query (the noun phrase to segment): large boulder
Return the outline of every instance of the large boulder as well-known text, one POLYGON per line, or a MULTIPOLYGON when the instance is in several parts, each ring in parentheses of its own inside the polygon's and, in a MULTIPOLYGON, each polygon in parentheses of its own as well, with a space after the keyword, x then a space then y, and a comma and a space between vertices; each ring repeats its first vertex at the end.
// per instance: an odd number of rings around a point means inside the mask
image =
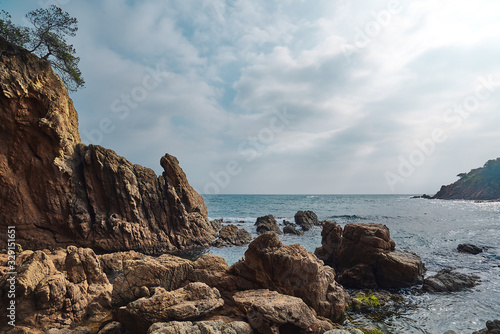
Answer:
POLYGON ((227 225, 221 228, 219 232, 218 238, 214 244, 215 247, 221 247, 240 246, 248 244, 252 239, 251 234, 247 231, 243 229, 239 229, 237 226, 230 224, 232 225, 227 225))
POLYGON ((257 332, 265 334, 293 333, 298 332, 316 333, 320 334, 334 327, 330 322, 318 319, 313 311, 299 298, 281 294, 277 292, 264 289, 259 290, 250 290, 238 292, 234 296, 235 303, 245 312, 249 323, 257 332))
POLYGON ((210 286, 217 286, 223 276, 229 268, 228 264, 224 258, 211 254, 205 254, 192 263, 193 270, 188 275, 187 279, 192 282, 201 282, 205 283, 210 286))
POLYGON ((125 326, 128 331, 134 333, 147 333, 148 328, 153 324, 159 322, 190 320, 196 319, 206 315, 225 304, 216 288, 210 288, 206 284, 199 282, 194 283, 190 283, 184 287, 173 291, 167 291, 162 288, 157 288, 152 296, 138 299, 119 309, 115 313, 116 319, 125 326))
POLYGON ((118 306, 124 305, 139 298, 149 296, 150 292, 149 289, 155 287, 161 287, 167 290, 174 290, 182 286, 193 268, 191 261, 171 255, 165 254, 159 257, 154 257, 148 256, 141 259, 125 261, 123 267, 123 275, 119 276, 115 279, 113 284, 112 299, 113 305, 118 306))
POLYGON ((187 321, 178 322, 180 321, 162 322, 153 324, 148 330, 148 334, 252 334, 253 330, 248 323, 240 321, 233 321, 225 322, 222 320, 212 320, 210 321, 199 321, 195 322, 187 321))
MULTIPOLYGON (((208 220, 206 207, 202 198, 189 184, 176 158, 167 154, 159 160, 164 172, 158 177, 153 170, 133 164, 111 150, 95 145, 82 145, 78 129, 78 115, 61 80, 53 71, 47 61, 28 53, 15 55, 3 55, 0 60, 0 175, 0 229, 5 232, 8 226, 16 226, 16 241, 26 249, 51 249, 73 245, 108 251, 114 251, 134 249, 154 253, 165 250, 171 251, 208 246, 214 241, 217 232, 208 220)), ((0 37, 0 52, 14 47, 0 37)), ((0 233, 0 244, 6 244, 7 233, 0 233)))
MULTIPOLYGON (((102 269, 99 261, 93 250, 70 246, 66 250, 48 251, 25 251, 18 256, 18 263, 16 281, 16 325, 20 328, 24 326, 38 330, 47 330, 51 328, 69 327, 89 319, 102 317, 111 310, 111 293, 112 287, 102 269)), ((2 301, 2 305, 8 305, 9 301, 8 292, 11 286, 11 275, 6 274, 0 278, 0 294, 2 301)), ((0 311, 2 318, 6 317, 4 307, 0 311)), ((0 333, 3 329, 5 322, 0 325, 0 333)))
POLYGON ((308 231, 309 230, 314 226, 320 226, 321 224, 319 223, 317 215, 312 211, 299 211, 294 215, 295 223, 300 226, 301 226, 304 231, 308 231))
POLYGON ((444 269, 439 271, 436 275, 429 277, 424 280, 423 286, 423 290, 429 292, 454 292, 459 291, 476 286, 479 279, 479 277, 475 275, 469 275, 457 272, 450 269, 444 269))
POLYGON ((275 232, 278 234, 282 234, 282 233, 279 227, 275 218, 271 215, 267 215, 267 216, 258 217, 255 226, 257 226, 257 233, 260 234, 271 231, 275 232))
MULTIPOLYGON (((257 238, 250 244, 243 260, 236 263, 227 272, 232 275, 243 279, 243 283, 250 282, 258 289, 270 289, 286 295, 298 297, 315 310, 319 315, 331 318, 342 315, 346 306, 346 293, 343 289, 335 280, 335 271, 330 267, 325 265, 318 258, 298 244, 290 245, 283 245, 275 232, 267 232, 257 238)), ((245 290, 237 285, 236 281, 236 289, 245 290)))
POLYGON ((315 251, 317 255, 337 270, 339 282, 347 287, 354 288, 401 288, 408 287, 422 283, 425 269, 421 260, 416 254, 405 251, 395 250, 395 243, 390 237, 389 229, 385 225, 377 224, 347 224, 342 231, 336 223, 325 222, 323 226, 322 241, 322 246, 315 251))
POLYGON ((462 253, 467 253, 471 254, 476 255, 484 251, 483 250, 483 249, 475 245, 467 243, 463 244, 459 244, 457 248, 458 251, 462 253))

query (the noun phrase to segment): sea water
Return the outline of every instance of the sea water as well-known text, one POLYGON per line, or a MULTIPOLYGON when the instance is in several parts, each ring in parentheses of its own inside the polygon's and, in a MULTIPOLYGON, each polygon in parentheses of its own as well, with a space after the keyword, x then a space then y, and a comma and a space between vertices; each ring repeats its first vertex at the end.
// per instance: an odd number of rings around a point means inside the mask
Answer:
MULTIPOLYGON (((342 226, 348 223, 380 223, 388 226, 397 249, 412 251, 421 257, 427 269, 426 276, 430 276, 445 268, 453 268, 460 272, 479 276, 481 280, 479 285, 469 290, 453 293, 422 294, 404 290, 405 299, 402 306, 393 312, 380 316, 356 315, 350 320, 358 325, 374 326, 386 333, 422 333, 439 334, 451 329, 459 333, 470 333, 485 327, 486 320, 500 319, 500 202, 451 201, 419 199, 412 199, 410 195, 204 195, 210 219, 222 218, 247 230, 256 236, 254 223, 258 217, 270 214, 280 223, 284 220, 294 222, 294 214, 299 210, 313 210, 320 220, 335 221, 342 226), (456 249, 460 243, 469 243, 488 248, 480 255, 459 254, 456 249)), ((298 243, 310 251, 321 245, 321 227, 315 227, 302 236, 284 235, 280 237, 284 244, 298 243)), ((223 257, 231 264, 242 258, 247 247, 211 248, 205 251, 223 257)))

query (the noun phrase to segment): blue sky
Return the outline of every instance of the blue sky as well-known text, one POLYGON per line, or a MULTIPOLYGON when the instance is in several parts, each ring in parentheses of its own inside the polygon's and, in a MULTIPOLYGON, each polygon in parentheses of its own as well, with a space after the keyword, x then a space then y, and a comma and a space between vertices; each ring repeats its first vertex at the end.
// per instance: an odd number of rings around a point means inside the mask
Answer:
POLYGON ((131 161, 162 172, 159 161, 166 152, 177 156, 192 185, 202 193, 436 193, 441 185, 456 181, 455 175, 483 165, 487 160, 500 156, 500 112, 500 3, 494 0, 481 2, 416 0, 412 1, 315 1, 287 0, 276 2, 253 0, 151 0, 135 1, 115 0, 91 1, 63 0, 11 1, 3 0, 0 5, 21 25, 27 11, 56 4, 79 20, 79 30, 72 42, 81 58, 80 67, 86 81, 86 88, 71 95, 79 115, 82 141, 110 148, 131 161))

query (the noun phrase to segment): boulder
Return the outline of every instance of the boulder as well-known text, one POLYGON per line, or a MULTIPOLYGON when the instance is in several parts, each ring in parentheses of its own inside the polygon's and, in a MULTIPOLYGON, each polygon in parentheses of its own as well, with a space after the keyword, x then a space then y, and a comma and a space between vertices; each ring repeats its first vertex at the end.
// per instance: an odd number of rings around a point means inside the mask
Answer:
POLYGON ((282 234, 275 219, 272 215, 266 215, 268 216, 258 217, 255 226, 257 226, 257 232, 258 234, 262 234, 269 231, 273 231, 277 233, 278 234, 282 234))
POLYGON ((476 286, 479 279, 479 277, 475 275, 469 275, 456 272, 450 269, 443 269, 433 276, 426 278, 423 285, 423 290, 429 292, 454 292, 459 291, 476 286))
POLYGON ((123 275, 119 276, 114 280, 112 294, 112 301, 114 306, 121 306, 142 297, 146 297, 150 295, 149 289, 155 287, 161 287, 169 291, 177 289, 183 284, 192 270, 192 262, 186 259, 167 254, 157 257, 153 257, 147 256, 141 259, 133 260, 126 260, 123 265, 123 275))
POLYGON ((234 225, 225 225, 219 232, 218 239, 215 241, 214 246, 219 247, 241 246, 247 244, 252 240, 252 236, 247 230, 241 229, 234 225))
POLYGON ((457 248, 458 251, 462 253, 467 253, 471 254, 476 255, 484 251, 483 250, 483 249, 475 245, 466 243, 467 244, 459 244, 457 248))
POLYGON ((473 334, 500 334, 500 320, 495 320, 491 321, 487 321, 486 324, 486 328, 483 329, 479 331, 474 332, 473 334))
POLYGON ((335 223, 325 222, 323 226, 322 239, 322 246, 315 251, 318 256, 337 270, 339 282, 348 288, 404 288, 423 283, 424 266, 420 258, 415 254, 405 251, 395 250, 395 243, 390 237, 389 229, 385 225, 377 224, 346 224, 343 230, 335 223))
MULTIPOLYGON (((20 327, 24 326, 35 329, 46 330, 54 327, 63 329, 94 317, 99 317, 110 312, 112 287, 107 278, 102 271, 99 261, 93 250, 71 246, 65 250, 49 251, 25 251, 17 257, 18 262, 16 292, 16 325, 20 327)), ((8 275, 4 275, 0 280, 0 296, 2 296, 2 303, 8 302, 7 293, 9 288, 8 275)), ((0 311, 3 318, 5 311, 3 307, 0 311)))
MULTIPOLYGON (((164 172, 159 176, 151 169, 133 164, 113 151, 99 146, 82 144, 78 130, 78 115, 60 78, 53 71, 47 61, 32 54, 3 56, 0 60, 0 158, 0 230, 6 231, 8 226, 16 226, 16 241, 26 249, 51 249, 73 245, 108 251, 117 251, 134 249, 152 253, 181 250, 209 246, 215 239, 217 232, 208 220, 206 207, 202 197, 190 186, 176 158, 167 154, 159 160, 164 172)), ((14 47, 0 36, 0 51, 14 47)), ((0 244, 5 245, 7 237, 6 233, 0 233, 0 244)))
POLYGON ((283 228, 283 233, 286 234, 300 235, 304 235, 304 232, 300 230, 298 230, 295 226, 291 225, 288 225, 283 228))
POLYGON ((211 321, 199 321, 195 322, 187 321, 180 322, 176 321, 156 323, 151 326, 148 330, 148 334, 178 334, 182 333, 191 334, 251 334, 254 332, 248 323, 240 321, 233 321, 225 322, 221 320, 213 320, 211 321))
POLYGON ((150 297, 141 298, 130 303, 127 306, 119 308, 115 313, 115 317, 119 322, 123 324, 128 331, 134 333, 146 333, 151 325, 158 322, 163 322, 177 320, 191 320, 199 318, 208 314, 212 311, 220 307, 224 304, 219 292, 216 288, 211 288, 205 284, 200 282, 190 283, 184 287, 173 291, 167 291, 162 288, 155 289, 155 293, 150 297))
POLYGON ((266 334, 270 333, 274 334, 285 333, 305 332, 310 333, 324 333, 325 331, 333 328, 333 324, 327 321, 316 318, 315 312, 312 310, 299 298, 281 294, 277 292, 264 289, 259 290, 251 290, 238 292, 234 296, 235 303, 245 312, 249 323, 257 332, 266 334))
POLYGON ((226 272, 229 268, 228 264, 224 258, 211 254, 205 254, 192 263, 193 269, 188 276, 188 280, 192 282, 201 282, 205 283, 210 286, 216 286, 220 282, 221 278, 226 272))
MULTIPOLYGON (((335 280, 335 271, 330 267, 325 265, 311 253, 298 244, 290 245, 283 245, 275 232, 267 232, 257 238, 250 244, 243 260, 236 263, 229 269, 228 274, 244 279, 243 282, 251 282, 255 289, 270 289, 286 295, 298 297, 315 310, 317 314, 328 318, 339 316, 345 311, 347 294, 335 280)), ((240 288, 236 279, 236 288, 240 290, 249 289, 248 285, 240 288)))
POLYGON ((320 226, 321 224, 319 223, 317 215, 312 211, 299 211, 294 215, 295 223, 298 225, 305 231, 311 230, 312 226, 320 226))
POLYGON ((125 261, 130 260, 138 260, 142 259, 147 256, 143 254, 135 251, 128 251, 124 252, 119 252, 103 254, 98 256, 101 266, 103 270, 108 276, 112 276, 121 273, 123 273, 123 269, 125 261))

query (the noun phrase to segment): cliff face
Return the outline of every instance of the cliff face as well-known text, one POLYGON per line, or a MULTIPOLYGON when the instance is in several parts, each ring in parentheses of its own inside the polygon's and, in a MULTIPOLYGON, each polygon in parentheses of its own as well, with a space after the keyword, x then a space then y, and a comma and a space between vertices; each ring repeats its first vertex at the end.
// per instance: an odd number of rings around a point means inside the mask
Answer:
POLYGON ((461 179, 454 183, 446 186, 442 186, 439 192, 435 194, 432 198, 441 199, 455 199, 478 200, 496 200, 500 199, 500 158, 488 161, 483 167, 471 170, 469 173, 462 173, 458 175, 461 179))
MULTIPOLYGON (((114 152, 99 146, 81 144, 78 129, 78 117, 67 91, 59 77, 54 73, 48 63, 31 54, 0 57, 0 239, 6 239, 7 226, 16 225, 16 241, 26 248, 36 248, 64 246, 72 244, 110 251, 129 249, 139 249, 150 252, 161 251, 172 251, 210 245, 217 233, 208 221, 206 207, 202 198, 189 184, 176 158, 166 154, 160 161, 164 171, 162 176, 157 177, 153 170, 131 163, 114 152)), ((0 39, 0 49, 5 50, 12 46, 0 39)))

